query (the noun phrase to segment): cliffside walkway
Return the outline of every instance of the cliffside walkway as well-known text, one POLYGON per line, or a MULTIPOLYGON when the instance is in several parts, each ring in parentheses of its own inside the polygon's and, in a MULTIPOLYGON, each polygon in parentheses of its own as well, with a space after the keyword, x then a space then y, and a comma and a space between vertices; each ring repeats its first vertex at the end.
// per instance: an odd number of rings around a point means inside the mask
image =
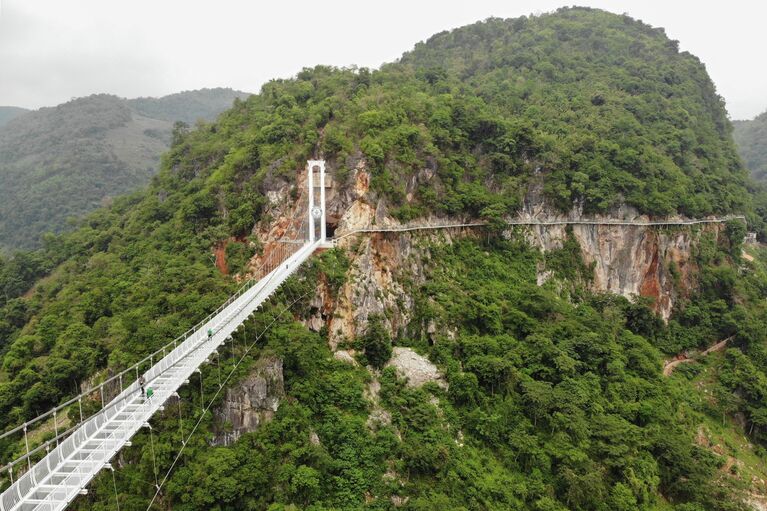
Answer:
MULTIPOLYGON (((728 215, 721 217, 715 217, 700 219, 635 220, 607 219, 579 219, 575 220, 565 219, 559 219, 549 220, 533 218, 527 218, 515 219, 506 221, 506 225, 535 226, 581 225, 616 226, 679 226, 724 223, 733 220, 740 220, 746 223, 746 218, 741 215, 728 215)), ((333 239, 334 242, 353 235, 360 234, 396 232, 409 232, 423 230, 432 230, 458 228, 468 228, 486 226, 488 222, 469 222, 467 223, 432 224, 405 225, 401 226, 387 226, 377 227, 373 226, 351 230, 343 233, 333 239)))
MULTIPOLYGON (((280 249, 272 253, 261 273, 262 277, 250 280, 215 311, 184 334, 142 361, 112 377, 95 388, 24 424, 0 435, 0 440, 7 442, 17 441, 26 446, 25 453, 4 467, 2 471, 9 475, 12 483, 0 496, 0 511, 61 511, 80 494, 86 493, 86 486, 102 468, 112 468, 110 461, 149 420, 189 379, 276 290, 292 274, 319 248, 325 244, 324 161, 310 161, 308 167, 308 237, 299 244, 281 244, 280 249), (55 437, 31 449, 28 431, 41 429, 52 417, 55 437), (79 406, 81 421, 67 431, 59 432, 57 416, 65 414, 79 406), (92 416, 83 418, 82 403, 98 392, 101 396, 102 408, 92 416), (321 191, 319 204, 314 201, 313 173, 315 167, 319 167, 321 191), (152 389, 152 396, 143 396, 139 379, 139 367, 146 367, 147 362, 152 366, 142 374, 146 389, 152 389), (121 392, 113 399, 105 404, 105 394, 118 385, 121 392), (14 481, 14 467, 17 473, 26 468, 26 472, 14 481), (35 463, 35 459, 42 455, 43 449, 48 453, 35 463), (131 382, 123 387, 124 379, 131 382)), ((156 497, 161 487, 158 483, 156 497)))

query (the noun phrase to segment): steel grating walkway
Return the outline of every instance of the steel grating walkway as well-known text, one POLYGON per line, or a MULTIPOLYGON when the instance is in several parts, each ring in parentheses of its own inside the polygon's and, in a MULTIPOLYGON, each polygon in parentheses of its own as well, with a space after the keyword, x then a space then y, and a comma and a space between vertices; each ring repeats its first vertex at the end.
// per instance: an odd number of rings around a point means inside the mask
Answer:
POLYGON ((108 465, 109 461, 157 411, 225 341, 317 248, 324 244, 322 239, 304 243, 297 251, 264 277, 232 297, 214 316, 145 373, 146 385, 155 391, 149 400, 142 399, 138 383, 134 382, 124 390, 103 409, 85 422, 73 433, 17 480, 0 497, 0 511, 48 511, 63 510, 86 486, 100 470, 108 465), (213 331, 212 337, 207 336, 209 328, 213 331))

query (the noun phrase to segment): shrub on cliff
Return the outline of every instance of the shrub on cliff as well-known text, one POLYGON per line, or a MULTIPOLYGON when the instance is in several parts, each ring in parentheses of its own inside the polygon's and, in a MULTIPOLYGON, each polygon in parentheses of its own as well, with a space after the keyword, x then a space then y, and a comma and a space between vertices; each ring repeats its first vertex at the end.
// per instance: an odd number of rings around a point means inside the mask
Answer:
POLYGON ((371 315, 368 320, 368 325, 363 338, 363 349, 368 362, 374 367, 380 369, 389 361, 392 351, 391 339, 380 315, 371 315))

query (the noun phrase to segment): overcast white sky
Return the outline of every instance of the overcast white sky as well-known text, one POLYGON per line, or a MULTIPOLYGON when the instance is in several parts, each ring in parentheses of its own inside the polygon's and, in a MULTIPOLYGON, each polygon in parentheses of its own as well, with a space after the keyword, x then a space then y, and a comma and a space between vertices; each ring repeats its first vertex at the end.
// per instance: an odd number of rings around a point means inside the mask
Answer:
MULTIPOLYGON (((253 1, 215 0, 0 0, 0 104, 35 108, 57 104, 76 97, 104 91, 126 97, 155 96, 196 88, 222 86, 255 92, 270 78, 289 77, 305 66, 320 64, 376 67, 395 58, 434 33, 491 17, 511 17, 549 11, 570 3, 548 0, 450 0, 434 1, 400 0, 253 1)), ((705 63, 733 119, 750 118, 767 109, 767 69, 765 65, 767 0, 711 0, 582 0, 577 3, 628 14, 656 26, 664 27, 671 38, 679 40, 682 48, 698 56, 705 63)))

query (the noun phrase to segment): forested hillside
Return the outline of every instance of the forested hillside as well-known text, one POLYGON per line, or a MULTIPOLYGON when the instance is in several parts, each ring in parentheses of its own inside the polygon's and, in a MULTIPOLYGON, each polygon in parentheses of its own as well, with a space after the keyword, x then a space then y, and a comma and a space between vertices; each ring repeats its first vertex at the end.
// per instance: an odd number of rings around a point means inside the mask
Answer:
POLYGON ((744 176, 730 139, 731 130, 722 102, 699 59, 678 49, 678 43, 667 38, 662 30, 621 18, 584 11, 573 11, 566 16, 519 19, 512 22, 493 20, 462 30, 438 34, 403 57, 402 62, 413 71, 421 68, 426 80, 439 82, 442 70, 464 82, 494 114, 510 121, 516 133, 514 149, 537 152, 536 162, 547 175, 546 183, 548 195, 566 209, 575 201, 583 201, 586 210, 603 210, 623 200, 647 212, 660 215, 676 211, 696 216, 742 208, 744 176), (536 134, 529 147, 522 146, 521 130, 536 134), (590 24, 593 18, 602 16, 598 29, 590 24))
POLYGON ((77 99, 54 108, 45 108, 19 116, 4 127, 0 127, 0 251, 9 251, 40 246, 43 233, 65 230, 69 217, 78 217, 107 203, 114 197, 134 190, 144 185, 158 170, 160 156, 170 145, 172 127, 175 121, 194 123, 197 119, 210 120, 246 94, 228 89, 204 89, 159 98, 121 99, 114 96, 98 95, 77 99))
MULTIPOLYGON (((296 201, 295 178, 308 158, 325 157, 339 196, 354 195, 360 171, 371 177, 367 203, 394 222, 434 215, 488 220, 490 226, 477 236, 404 238, 381 261, 400 253, 411 273, 391 276, 391 286, 403 289, 411 323, 393 331, 386 328, 389 310, 370 316, 362 335, 344 340, 342 348, 356 355, 351 362, 338 359, 326 325, 310 331, 306 319, 318 309, 314 296, 355 295, 360 274, 350 272, 366 243, 325 251, 294 279, 235 337, 235 347, 256 339, 259 329, 298 296, 298 302, 258 344, 235 375, 239 382, 262 355, 276 356, 284 363, 285 396, 272 419, 230 446, 211 446, 215 432, 231 427, 210 413, 200 417, 200 403, 218 390, 217 367, 210 365, 182 393, 182 404, 163 413, 121 453, 118 471, 100 476, 74 509, 113 510, 117 491, 121 510, 145 510, 155 491, 155 461, 161 478, 180 447, 179 434, 201 420, 201 431, 186 447, 153 509, 196 510, 383 509, 444 510, 524 509, 537 511, 740 510, 767 476, 767 362, 766 339, 767 253, 752 248, 753 262, 741 259, 742 223, 727 224, 691 248, 694 269, 668 269, 678 285, 692 288, 665 324, 645 301, 592 292, 588 284, 593 267, 583 261, 575 238, 545 255, 530 245, 523 231, 504 232, 503 223, 540 184, 545 201, 564 211, 577 207, 596 214, 627 203, 650 215, 753 213, 747 175, 736 154, 726 113, 702 64, 658 30, 628 17, 574 7, 543 16, 486 21, 437 35, 379 70, 318 67, 302 70, 295 79, 273 81, 208 124, 175 132, 171 148, 148 187, 91 214, 73 232, 48 239, 41 250, 0 261, 0 340, 3 352, 0 380, 0 418, 6 426, 24 421, 77 393, 84 381, 127 366, 166 343, 218 305, 238 286, 236 275, 263 246, 257 229, 274 221, 271 200, 296 201), (408 386, 386 362, 392 345, 420 351, 438 366, 447 385, 408 386), (661 373, 663 359, 731 336, 730 349, 718 357, 692 364, 667 379, 661 373), (215 265, 214 250, 224 245, 232 263, 226 276, 215 265), (543 264, 554 278, 538 286, 537 275, 543 264)), ((129 114, 115 105, 103 129, 129 114)), ((225 375, 235 357, 226 351, 218 361, 225 375)), ((22 452, 23 446, 6 441, 0 453, 22 452)))
POLYGON ((4 106, 0 108, 0 128, 6 124, 11 120, 27 112, 27 110, 22 108, 16 107, 4 106))
POLYGON ((767 177, 767 111, 751 120, 734 121, 734 137, 740 154, 746 166, 756 180, 764 182, 767 177))

